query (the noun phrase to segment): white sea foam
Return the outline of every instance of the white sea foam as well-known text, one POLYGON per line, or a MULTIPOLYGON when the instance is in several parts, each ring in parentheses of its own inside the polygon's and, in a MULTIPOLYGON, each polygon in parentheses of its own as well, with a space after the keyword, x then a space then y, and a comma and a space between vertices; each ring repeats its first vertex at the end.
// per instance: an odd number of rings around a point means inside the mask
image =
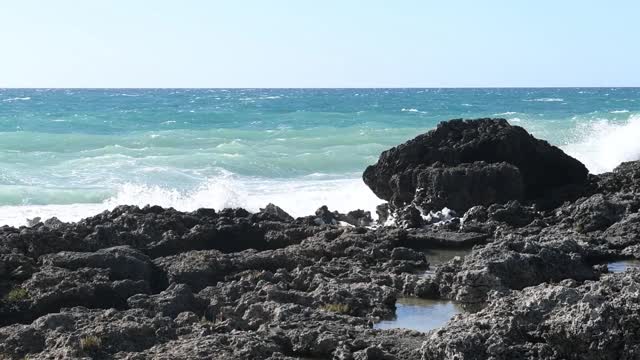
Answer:
POLYGON ((31 100, 31 97, 16 97, 14 98, 10 98, 2 100, 2 102, 7 102, 22 101, 26 101, 31 100))
POLYGON ((375 219, 375 207, 383 202, 372 193, 360 179, 319 179, 314 177, 285 180, 241 178, 229 173, 209 179, 196 189, 187 192, 165 187, 131 184, 125 184, 120 187, 115 195, 101 203, 60 205, 36 205, 0 206, 0 225, 6 224, 16 226, 25 225, 27 218, 39 217, 46 219, 55 216, 64 221, 76 221, 123 204, 143 206, 150 204, 171 207, 184 211, 191 211, 202 207, 218 209, 229 207, 243 207, 250 211, 255 211, 271 202, 276 204, 295 217, 310 215, 321 205, 327 205, 330 209, 345 212, 359 208, 371 212, 375 219))
POLYGON ((508 111, 510 112, 506 112, 493 114, 493 116, 508 116, 517 114, 517 112, 516 112, 508 111))
POLYGON ((533 102, 564 102, 564 99, 560 98, 538 98, 534 99, 526 99, 522 101, 533 102))
POLYGON ((404 112, 419 112, 419 110, 414 108, 402 108, 401 111, 404 112))
POLYGON ((636 160, 640 160, 640 115, 631 115, 627 121, 623 123, 606 120, 601 120, 588 123, 579 127, 577 131, 577 140, 568 145, 563 146, 563 150, 572 156, 583 162, 592 173, 596 174, 610 171, 622 162, 636 160))
POLYGON ((609 112, 613 114, 629 113, 629 110, 616 110, 614 111, 609 112))

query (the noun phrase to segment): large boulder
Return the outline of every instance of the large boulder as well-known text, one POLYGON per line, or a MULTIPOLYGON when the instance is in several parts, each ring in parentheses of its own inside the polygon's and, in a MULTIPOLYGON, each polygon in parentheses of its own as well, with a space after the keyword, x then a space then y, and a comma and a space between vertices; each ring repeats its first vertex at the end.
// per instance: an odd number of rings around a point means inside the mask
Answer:
MULTIPOLYGON (((481 192, 475 192, 457 205, 456 211, 466 211, 470 206, 510 200, 535 200, 566 191, 587 182, 588 171, 584 165, 558 148, 534 137, 521 127, 511 125, 504 119, 487 119, 467 120, 458 119, 440 123, 437 128, 382 153, 377 163, 367 168, 363 175, 364 182, 381 198, 390 201, 396 208, 413 201, 417 189, 429 193, 431 188, 423 189, 420 185, 429 185, 435 174, 447 174, 449 178, 435 182, 436 187, 443 187, 446 181, 457 181, 460 191, 468 192, 467 182, 456 176, 466 171, 490 189, 502 189, 506 179, 510 181, 509 194, 495 194, 492 198, 481 192), (522 185, 521 193, 517 190, 518 178, 515 170, 519 171, 522 185), (433 170, 434 166, 438 168, 447 167, 453 168, 446 173, 442 170, 433 170), (496 165, 489 166, 480 162, 496 165), (516 168, 510 170, 509 165, 516 168)), ((429 201, 417 206, 432 206, 429 201)), ((441 206, 440 201, 433 206, 441 206)))
MULTIPOLYGON (((514 166, 504 162, 492 164, 484 162, 476 162, 468 164, 462 164, 454 166, 445 166, 440 163, 435 164, 425 169, 419 169, 416 179, 416 188, 414 198, 421 208, 432 210, 439 209, 446 207, 456 210, 465 210, 477 205, 487 206, 496 203, 503 203, 513 200, 522 200, 524 196, 524 187, 520 171, 514 166)), ((406 198, 403 202, 410 202, 414 199, 406 198)), ((397 187, 398 193, 402 194, 401 188, 397 187)))

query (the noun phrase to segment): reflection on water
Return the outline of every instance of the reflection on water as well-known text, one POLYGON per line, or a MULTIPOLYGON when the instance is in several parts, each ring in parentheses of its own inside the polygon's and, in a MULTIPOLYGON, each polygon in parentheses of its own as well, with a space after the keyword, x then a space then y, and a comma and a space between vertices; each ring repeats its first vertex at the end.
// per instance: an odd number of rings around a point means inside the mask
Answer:
POLYGON ((625 260, 608 263, 608 268, 610 272, 617 273, 626 271, 628 269, 636 269, 640 268, 640 260, 633 259, 631 260, 625 260))
POLYGON ((396 318, 392 320, 385 320, 373 325, 377 329, 382 329, 405 328, 425 332, 442 326, 448 322, 454 315, 463 311, 461 307, 448 300, 430 300, 414 298, 399 298, 396 304, 396 318))
POLYGON ((428 262, 432 265, 440 265, 449 261, 455 257, 459 256, 463 258, 472 251, 470 249, 425 249, 420 251, 426 255, 428 262))

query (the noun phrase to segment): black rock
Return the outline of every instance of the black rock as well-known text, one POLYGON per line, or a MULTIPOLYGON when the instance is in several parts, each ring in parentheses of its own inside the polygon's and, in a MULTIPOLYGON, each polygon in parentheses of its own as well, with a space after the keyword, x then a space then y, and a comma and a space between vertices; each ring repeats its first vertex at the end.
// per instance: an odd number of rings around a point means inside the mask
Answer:
MULTIPOLYGON (((426 168, 413 169, 418 173, 416 179, 416 188, 413 198, 399 199, 406 203, 413 201, 424 209, 437 210, 445 207, 462 212, 476 205, 482 205, 486 206, 496 203, 502 203, 512 200, 520 200, 524 198, 524 187, 520 171, 514 166, 504 162, 491 164, 482 161, 452 166, 445 166, 440 162, 426 168)), ((394 191, 399 194, 403 193, 400 184, 393 181, 402 177, 394 177, 391 182, 395 186, 394 191)))
MULTIPOLYGON (((437 187, 452 189, 443 180, 427 182, 423 179, 432 179, 445 171, 431 169, 437 162, 439 168, 446 167, 453 169, 446 175, 451 179, 456 179, 460 185, 469 184, 471 180, 460 180, 458 175, 464 172, 470 165, 456 169, 459 165, 480 162, 493 164, 508 163, 519 170, 524 189, 519 190, 516 172, 506 166, 482 170, 478 164, 471 175, 482 180, 485 186, 490 184, 490 191, 498 189, 509 180, 515 182, 506 188, 507 194, 487 195, 473 191, 479 198, 463 193, 460 197, 469 199, 456 205, 461 207, 455 210, 463 212, 475 205, 485 204, 489 201, 519 200, 522 196, 525 200, 534 200, 544 198, 552 191, 586 183, 588 173, 586 166, 545 141, 534 138, 521 127, 510 125, 505 119, 491 119, 463 120, 459 119, 440 123, 436 129, 422 135, 382 153, 377 163, 367 168, 363 175, 363 179, 376 195, 391 202, 397 208, 412 201, 421 183, 433 184, 437 187)), ((433 205, 429 197, 425 197, 425 206, 441 206, 442 202, 437 202, 433 205)), ((445 200, 455 199, 459 194, 450 195, 445 200)), ((436 190, 425 189, 428 195, 436 190)), ((430 207, 423 210, 438 210, 430 207)), ((456 191, 465 191, 463 187, 456 191)), ((424 205, 417 202, 418 207, 424 205)))

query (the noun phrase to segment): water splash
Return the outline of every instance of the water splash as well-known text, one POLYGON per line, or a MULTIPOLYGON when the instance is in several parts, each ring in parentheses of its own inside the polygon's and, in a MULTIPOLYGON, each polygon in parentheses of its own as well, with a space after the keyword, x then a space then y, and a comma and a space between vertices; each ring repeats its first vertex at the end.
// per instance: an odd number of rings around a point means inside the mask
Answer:
POLYGON ((605 119, 578 125, 577 136, 577 141, 563 147, 564 151, 576 158, 585 164, 591 173, 597 174, 610 171, 612 170, 622 162, 636 160, 640 160, 640 115, 631 115, 627 121, 623 123, 615 122, 605 119))

